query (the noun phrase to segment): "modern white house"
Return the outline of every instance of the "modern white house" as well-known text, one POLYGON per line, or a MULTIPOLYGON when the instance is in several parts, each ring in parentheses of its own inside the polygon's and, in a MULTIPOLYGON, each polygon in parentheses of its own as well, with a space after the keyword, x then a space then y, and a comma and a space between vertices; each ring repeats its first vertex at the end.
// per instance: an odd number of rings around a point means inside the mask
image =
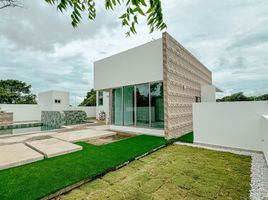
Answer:
POLYGON ((204 65, 179 43, 167 33, 163 33, 161 38, 145 44, 94 62, 94 89, 97 90, 97 118, 100 111, 104 111, 111 129, 117 130, 160 135, 170 138, 180 136, 193 130, 192 113, 192 103, 201 101, 203 97, 207 101, 215 101, 215 93, 217 89, 212 84, 212 73, 204 65), (204 95, 201 94, 201 86, 207 86, 204 95))

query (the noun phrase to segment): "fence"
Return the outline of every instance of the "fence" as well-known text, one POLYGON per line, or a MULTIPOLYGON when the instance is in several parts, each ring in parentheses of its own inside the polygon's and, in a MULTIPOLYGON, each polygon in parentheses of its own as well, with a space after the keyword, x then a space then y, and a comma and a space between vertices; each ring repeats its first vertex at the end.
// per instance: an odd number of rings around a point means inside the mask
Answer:
POLYGON ((268 119, 262 116, 268 113, 268 105, 266 101, 261 101, 257 102, 253 101, 251 102, 240 102, 200 103, 193 104, 193 114, 194 136, 194 142, 199 143, 209 144, 250 150, 263 151, 266 153, 266 158, 268 158, 268 119))
POLYGON ((41 120, 41 112, 38 105, 36 104, 0 104, 0 108, 5 111, 9 112, 13 112, 13 120, 16 121, 28 121, 41 120))
MULTIPOLYGON (((40 121, 41 119, 41 112, 40 108, 38 104, 0 104, 0 108, 5 111, 9 112, 13 112, 13 119, 15 122, 22 121, 40 121)), ((80 107, 69 107, 65 110, 81 110, 86 112, 88 118, 89 117, 96 117, 96 107, 89 107, 84 106, 80 107)))
POLYGON ((263 129, 262 128, 263 132, 263 136, 264 142, 263 147, 263 151, 266 158, 266 162, 268 163, 268 115, 263 115, 262 121, 263 129))

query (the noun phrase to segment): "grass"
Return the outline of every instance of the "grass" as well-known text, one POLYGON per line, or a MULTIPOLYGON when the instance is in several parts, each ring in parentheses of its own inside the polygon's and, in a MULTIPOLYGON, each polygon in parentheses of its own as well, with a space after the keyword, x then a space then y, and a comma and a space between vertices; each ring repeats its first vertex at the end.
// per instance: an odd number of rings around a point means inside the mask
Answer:
POLYGON ((223 199, 221 200, 232 199, 236 200, 243 199, 249 199, 250 181, 250 172, 251 158, 248 156, 237 155, 230 153, 213 151, 204 149, 180 145, 171 145, 139 160, 132 162, 128 165, 114 172, 110 172, 104 176, 82 186, 59 198, 64 200, 81 199, 101 200, 106 199, 116 200, 125 199, 131 200, 138 199, 172 199, 177 200, 184 199, 188 200, 193 199, 223 199))
POLYGON ((0 199, 3 200, 9 199, 10 200, 25 200, 38 199, 44 197, 70 185, 91 177, 102 174, 129 160, 130 160, 166 143, 167 142, 164 138, 141 135, 105 145, 100 146, 96 146, 85 143, 77 143, 83 147, 82 151, 48 159, 6 170, 0 171, 0 199))
POLYGON ((190 132, 180 137, 173 139, 176 141, 188 143, 193 143, 194 141, 194 136, 193 132, 190 132))

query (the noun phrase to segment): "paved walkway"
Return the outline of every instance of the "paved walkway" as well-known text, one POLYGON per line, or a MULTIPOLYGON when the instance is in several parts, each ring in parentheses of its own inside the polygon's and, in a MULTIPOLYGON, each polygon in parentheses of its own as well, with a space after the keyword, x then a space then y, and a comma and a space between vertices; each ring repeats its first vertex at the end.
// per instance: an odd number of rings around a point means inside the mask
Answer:
POLYGON ((62 132, 45 132, 25 135, 15 136, 6 137, 0 138, 0 170, 9 168, 33 162, 44 159, 44 157, 49 158, 77 151, 82 150, 81 146, 74 144, 71 142, 85 141, 113 135, 117 133, 108 130, 109 126, 92 126, 81 130, 62 132))
POLYGON ((40 160, 41 160, 45 157, 43 155, 35 151, 24 144, 20 143, 16 144, 14 144, 2 146, 0 146, 0 170, 1 170, 17 166, 33 162, 40 160))
POLYGON ((49 138, 51 139, 38 140, 25 143, 28 145, 28 146, 44 155, 47 158, 49 158, 77 151, 82 150, 82 147, 78 145, 67 142, 54 138, 49 138))
POLYGON ((115 132, 109 131, 98 130, 90 129, 86 129, 84 130, 75 131, 69 132, 65 132, 53 134, 52 137, 60 139, 66 141, 70 142, 87 141, 91 139, 95 139, 101 137, 111 136, 116 134, 115 132))

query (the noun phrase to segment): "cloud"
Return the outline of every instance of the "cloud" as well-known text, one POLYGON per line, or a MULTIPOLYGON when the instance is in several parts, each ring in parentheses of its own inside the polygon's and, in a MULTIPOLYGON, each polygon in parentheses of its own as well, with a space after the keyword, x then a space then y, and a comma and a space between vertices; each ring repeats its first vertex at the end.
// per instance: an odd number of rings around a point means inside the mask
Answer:
POLYGON ((90 22, 85 15, 82 23, 76 28, 72 28, 71 23, 70 12, 66 12, 62 13, 56 10, 56 7, 50 5, 43 0, 38 1, 24 0, 24 8, 5 9, 0 12, 0 36, 6 38, 9 42, 14 44, 17 48, 38 50, 45 51, 50 51, 55 44, 65 44, 77 39, 84 39, 96 36, 103 27, 108 30, 112 30, 120 25, 112 14, 108 12, 102 7, 98 6, 97 15, 103 16, 105 17, 97 17, 95 22, 90 22))
MULTIPOLYGON (((124 37, 126 29, 121 27, 118 17, 122 12, 122 8, 118 8, 113 12, 105 10, 103 1, 97 1, 97 19, 93 22, 88 21, 85 16, 82 23, 75 29, 71 26, 69 12, 62 13, 57 11, 55 7, 51 6, 43 1, 37 1, 25 0, 25 8, 4 9, 0 11, 0 79, 10 78, 18 79, 31 84, 35 93, 53 89, 70 91, 72 104, 81 102, 87 91, 93 87, 93 62, 97 60, 139 45, 160 37, 161 31, 150 35, 144 17, 140 22, 138 28, 138 34, 128 38, 124 37)), ((268 5, 266 0, 247 1, 243 0, 228 0, 219 2, 214 0, 163 0, 164 18, 168 26, 168 32, 192 53, 213 72, 213 80, 215 85, 224 90, 226 94, 241 91, 248 93, 263 93, 268 91, 268 60, 267 56, 268 48, 268 39, 267 35, 268 27, 268 5)))

